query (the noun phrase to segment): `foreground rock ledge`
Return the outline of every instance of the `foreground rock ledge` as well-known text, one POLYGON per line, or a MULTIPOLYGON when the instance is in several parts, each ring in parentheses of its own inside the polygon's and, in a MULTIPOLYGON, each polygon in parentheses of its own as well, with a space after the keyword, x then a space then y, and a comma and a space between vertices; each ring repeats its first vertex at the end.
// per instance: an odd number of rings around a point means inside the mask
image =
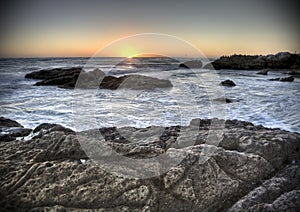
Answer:
MULTIPOLYGON (((270 129, 244 122, 234 120, 226 121, 222 140, 217 147, 211 144, 205 143, 212 120, 204 120, 194 119, 189 126, 159 127, 152 127, 140 129, 130 127, 118 129, 114 128, 103 128, 99 129, 104 138, 98 142, 106 142, 121 154, 134 158, 141 158, 154 157, 164 152, 171 152, 175 156, 185 153, 183 161, 163 175, 147 179, 129 179, 106 172, 89 159, 82 150, 76 136, 72 131, 60 129, 56 125, 43 125, 33 130, 48 129, 47 133, 25 142, 21 141, 0 142, 1 157, 0 168, 0 207, 2 211, 9 210, 27 211, 70 210, 96 209, 102 211, 297 211, 300 206, 300 166, 299 161, 300 135, 277 129, 270 129), (207 152, 213 152, 204 163, 202 160, 207 152), (186 145, 191 139, 195 139, 195 145, 186 145), (163 132, 158 135, 154 132, 163 132)), ((145 171, 149 167, 145 163, 145 171)))

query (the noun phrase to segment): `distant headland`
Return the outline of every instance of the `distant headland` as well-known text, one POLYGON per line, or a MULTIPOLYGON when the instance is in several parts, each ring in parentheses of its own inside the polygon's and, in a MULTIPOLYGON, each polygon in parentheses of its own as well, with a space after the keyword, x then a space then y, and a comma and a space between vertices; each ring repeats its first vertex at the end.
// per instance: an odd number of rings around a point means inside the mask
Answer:
POLYGON ((274 55, 271 54, 263 56, 264 55, 236 55, 236 54, 229 56, 223 56, 216 60, 205 66, 205 68, 211 69, 213 68, 217 70, 223 69, 246 70, 272 69, 295 69, 300 70, 300 54, 285 52, 280 52, 274 55))

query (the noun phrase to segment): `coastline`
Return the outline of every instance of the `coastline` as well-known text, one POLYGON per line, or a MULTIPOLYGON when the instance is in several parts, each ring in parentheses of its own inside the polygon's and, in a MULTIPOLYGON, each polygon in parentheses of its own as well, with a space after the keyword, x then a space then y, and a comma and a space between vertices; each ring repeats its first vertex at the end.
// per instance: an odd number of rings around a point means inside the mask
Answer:
POLYGON ((213 120, 193 119, 189 126, 135 128, 131 127, 123 128, 104 128, 78 133, 59 125, 51 124, 44 124, 33 129, 34 135, 28 141, 16 140, 0 143, 1 159, 1 198, 0 205, 5 210, 73 210, 94 209, 107 211, 116 210, 179 210, 177 209, 194 211, 205 210, 222 210, 234 211, 257 208, 269 209, 274 208, 280 210, 286 207, 297 208, 298 189, 300 185, 300 165, 299 160, 300 134, 276 129, 271 129, 236 120, 228 120, 224 122, 225 126, 222 133, 222 139, 218 145, 208 142, 207 135, 215 130, 210 128, 213 120), (111 156, 95 151, 99 142, 106 144, 119 154, 136 161, 134 167, 115 160, 113 168, 119 168, 111 172, 102 164, 109 161, 111 156), (159 157, 162 153, 171 158, 183 157, 178 164, 165 170, 160 168, 162 164, 146 163, 146 159, 159 157), (91 137, 81 137, 88 133, 95 135, 100 132, 102 136, 91 143, 91 137), (83 150, 83 144, 92 146, 94 156, 83 150), (255 197, 255 202, 249 201, 255 197))
POLYGON ((236 55, 236 54, 229 56, 223 56, 206 65, 205 68, 211 69, 213 68, 216 70, 224 69, 243 70, 259 70, 263 69, 278 70, 298 70, 297 75, 299 75, 300 65, 300 54, 295 54, 287 52, 279 52, 278 54, 272 55, 236 55))

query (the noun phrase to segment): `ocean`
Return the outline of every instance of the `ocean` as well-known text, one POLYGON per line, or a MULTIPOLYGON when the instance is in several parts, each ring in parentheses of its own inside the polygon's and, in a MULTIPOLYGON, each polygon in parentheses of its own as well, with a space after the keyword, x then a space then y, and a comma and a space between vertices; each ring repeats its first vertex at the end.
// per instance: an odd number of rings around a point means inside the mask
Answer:
POLYGON ((121 58, 69 58, 18 58, 14 59, 0 59, 0 115, 17 121, 25 127, 33 128, 42 123, 56 123, 77 130, 85 130, 94 127, 110 127, 114 126, 121 127, 125 126, 146 127, 152 125, 164 126, 183 125, 188 125, 193 118, 214 118, 235 119, 252 122, 253 124, 273 128, 277 128, 300 133, 300 115, 299 111, 300 95, 300 78, 295 78, 294 82, 287 82, 269 81, 268 79, 287 76, 280 72, 270 70, 268 75, 257 75, 255 70, 221 70, 217 71, 197 68, 191 70, 179 67, 179 62, 190 60, 191 58, 133 58, 125 61, 121 58), (139 90, 121 89, 113 90, 99 89, 95 90, 63 89, 53 86, 34 86, 37 80, 27 79, 23 76, 33 71, 62 67, 76 67, 81 65, 86 70, 98 68, 108 75, 119 76, 127 74, 138 74, 171 80, 173 88, 165 89, 139 90), (235 82, 236 87, 223 87, 218 84, 227 78, 235 82), (233 103, 227 103, 217 100, 221 98, 231 99, 233 103))

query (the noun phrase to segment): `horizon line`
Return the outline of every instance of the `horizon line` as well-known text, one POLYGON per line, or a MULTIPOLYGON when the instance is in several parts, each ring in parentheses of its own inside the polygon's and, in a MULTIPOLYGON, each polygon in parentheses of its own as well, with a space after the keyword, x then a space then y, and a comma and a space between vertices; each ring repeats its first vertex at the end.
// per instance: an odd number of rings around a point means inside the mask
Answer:
MULTIPOLYGON (((95 57, 91 56, 7 56, 9 57, 3 56, 5 57, 0 56, 0 59, 34 59, 53 58, 128 58, 130 57, 122 56, 99 56, 95 57)), ((255 53, 257 54, 236 53, 226 54, 218 56, 209 56, 203 55, 207 58, 215 59, 220 58, 226 56, 242 55, 249 56, 258 56, 275 55, 279 53, 286 52, 290 53, 291 54, 299 54, 296 50, 295 52, 287 51, 279 51, 276 53, 263 54, 255 53)), ((171 57, 160 55, 156 55, 158 56, 152 55, 154 56, 134 56, 131 58, 152 58, 159 57, 178 58, 198 58, 200 57, 190 56, 177 56, 171 57)))

